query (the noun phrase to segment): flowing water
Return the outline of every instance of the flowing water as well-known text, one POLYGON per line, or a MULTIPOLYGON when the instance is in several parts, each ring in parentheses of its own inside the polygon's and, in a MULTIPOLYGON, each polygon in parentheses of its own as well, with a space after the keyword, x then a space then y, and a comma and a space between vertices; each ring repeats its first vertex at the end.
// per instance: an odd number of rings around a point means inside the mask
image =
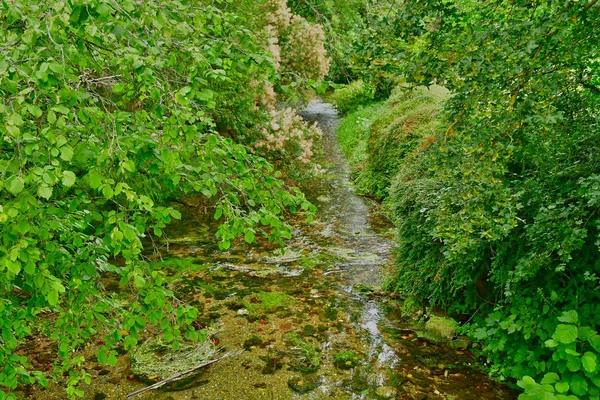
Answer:
MULTIPOLYGON (((380 289, 384 279, 391 271, 394 256, 391 224, 379 213, 377 204, 354 193, 349 170, 336 142, 337 113, 329 104, 315 100, 302 113, 304 118, 318 123, 324 131, 323 144, 326 157, 326 177, 307 190, 307 196, 319 208, 317 220, 311 223, 296 221, 293 236, 284 249, 269 245, 238 245, 226 252, 220 252, 211 234, 215 222, 197 207, 189 207, 183 220, 169 232, 171 240, 160 247, 160 255, 171 272, 173 289, 177 295, 200 309, 199 325, 215 327, 212 342, 228 351, 239 349, 241 353, 204 369, 183 383, 172 385, 134 397, 141 399, 363 399, 387 398, 400 399, 516 399, 515 393, 472 368, 477 360, 465 350, 423 339, 400 315, 398 301, 385 296, 380 289)), ((90 368, 94 381, 89 389, 90 399, 121 398, 146 384, 133 377, 127 357, 122 355, 117 369, 90 368)), ((32 397, 47 399, 62 398, 48 391, 32 397)))

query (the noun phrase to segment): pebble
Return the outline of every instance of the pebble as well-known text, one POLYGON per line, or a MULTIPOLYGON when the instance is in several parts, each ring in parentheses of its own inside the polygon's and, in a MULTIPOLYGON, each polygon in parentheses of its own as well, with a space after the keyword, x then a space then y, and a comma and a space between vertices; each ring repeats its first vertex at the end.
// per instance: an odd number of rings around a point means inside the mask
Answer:
POLYGON ((249 315, 249 311, 246 309, 242 309, 244 308, 237 310, 237 315, 243 316, 245 315, 249 315))

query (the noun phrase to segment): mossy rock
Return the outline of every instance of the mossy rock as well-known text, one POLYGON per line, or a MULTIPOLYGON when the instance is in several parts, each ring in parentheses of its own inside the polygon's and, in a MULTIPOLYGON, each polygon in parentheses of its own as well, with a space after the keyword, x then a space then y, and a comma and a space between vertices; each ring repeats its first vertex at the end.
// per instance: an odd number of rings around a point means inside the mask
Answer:
POLYGON ((458 327, 458 323, 454 320, 449 318, 436 316, 434 314, 427 322, 425 326, 425 330, 422 332, 425 336, 425 338, 431 338, 435 340, 433 341, 444 342, 451 341, 455 335, 458 327))
POLYGON ((245 341, 243 347, 247 350, 251 349, 253 347, 257 347, 262 345, 263 341, 260 337, 256 335, 252 335, 249 339, 245 341))
POLYGON ((461 350, 467 350, 472 346, 472 342, 469 338, 462 336, 456 338, 450 342, 450 346, 452 349, 461 350))
POLYGON ((294 391, 298 393, 307 393, 312 391, 320 385, 321 381, 320 377, 316 375, 306 375, 302 376, 294 377, 288 380, 288 387, 294 391))
POLYGON ((282 292, 268 292, 260 291, 256 297, 256 301, 244 305, 252 314, 256 314, 260 312, 268 312, 270 313, 280 311, 284 311, 288 306, 295 305, 296 303, 292 296, 282 292))
POLYGON ((311 325, 304 325, 302 329, 301 335, 306 337, 307 336, 314 336, 316 332, 317 331, 315 327, 311 325))

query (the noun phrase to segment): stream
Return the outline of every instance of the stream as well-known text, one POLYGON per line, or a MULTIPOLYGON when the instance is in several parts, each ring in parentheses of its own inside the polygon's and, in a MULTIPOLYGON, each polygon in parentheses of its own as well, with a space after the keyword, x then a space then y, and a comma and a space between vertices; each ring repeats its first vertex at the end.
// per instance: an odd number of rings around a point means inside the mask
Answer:
MULTIPOLYGON (((323 130, 326 176, 307 190, 307 196, 318 208, 318 217, 312 222, 295 221, 293 236, 284 249, 268 244, 251 245, 237 244, 226 252, 220 251, 211 231, 215 228, 211 217, 197 208, 184 209, 184 218, 167 232, 171 240, 160 247, 160 255, 170 270, 174 293, 199 308, 202 327, 214 327, 210 340, 227 351, 244 350, 239 354, 203 369, 190 380, 138 395, 133 399, 249 399, 454 399, 517 399, 514 392, 472 367, 479 362, 467 349, 469 343, 463 340, 459 346, 442 345, 421 336, 400 313, 400 303, 381 292, 380 287, 394 267, 393 225, 378 210, 378 204, 355 193, 350 178, 350 171, 336 142, 337 114, 333 106, 315 99, 301 113, 305 119, 317 122, 323 130)), ((90 399, 122 399, 127 394, 148 385, 131 375, 129 356, 122 356, 116 369, 90 368, 93 380, 89 389, 90 399)), ((49 390, 32 397, 42 399, 63 398, 49 390)))

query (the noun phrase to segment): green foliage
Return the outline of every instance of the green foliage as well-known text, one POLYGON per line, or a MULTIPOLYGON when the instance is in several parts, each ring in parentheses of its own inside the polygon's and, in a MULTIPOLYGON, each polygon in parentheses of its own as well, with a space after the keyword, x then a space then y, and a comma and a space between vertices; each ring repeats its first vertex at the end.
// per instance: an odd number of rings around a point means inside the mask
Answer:
POLYGON ((357 78, 356 72, 352 70, 349 60, 352 44, 357 40, 360 33, 365 27, 364 17, 367 12, 367 4, 361 0, 288 0, 287 2, 291 10, 309 21, 318 23, 323 26, 326 34, 325 46, 331 62, 328 77, 335 83, 346 83, 357 78))
POLYGON ((243 129, 255 115, 255 92, 249 91, 251 79, 272 79, 273 67, 257 36, 247 29, 248 23, 240 16, 205 4, 174 1, 156 2, 90 0, 69 2, 17 1, 0 3, 0 127, 0 281, 0 398, 21 384, 46 383, 46 377, 31 367, 15 350, 28 335, 44 335, 57 343, 56 377, 67 371, 67 393, 72 397, 84 395, 76 385, 91 378, 80 366, 84 358, 74 352, 99 334, 105 343, 97 352, 100 363, 116 364, 115 344, 121 342, 128 351, 136 345, 138 335, 149 323, 161 331, 166 342, 177 346, 182 337, 197 341, 199 334, 191 325, 197 315, 197 309, 180 303, 167 288, 159 265, 141 261, 142 238, 152 235, 161 237, 164 226, 181 216, 166 200, 199 195, 215 199, 215 218, 223 222, 217 233, 221 247, 226 250, 237 236, 250 241, 259 235, 275 241, 290 237, 290 230, 283 220, 286 210, 313 209, 300 192, 283 184, 267 161, 250 153, 246 147, 216 133, 243 129), (123 294, 106 294, 98 279, 107 273, 118 275, 123 294), (122 266, 114 266, 109 259, 122 258, 122 266))
POLYGON ((437 135, 441 128, 439 113, 444 99, 448 96, 446 90, 440 87, 410 89, 399 85, 388 100, 373 106, 359 109, 345 118, 339 130, 338 136, 342 149, 353 166, 356 184, 361 192, 382 199, 387 197, 392 180, 403 166, 413 157, 413 152, 425 149, 437 140, 437 135))
POLYGON ((341 149, 346 159, 352 168, 354 177, 360 171, 364 169, 368 155, 367 150, 370 134, 370 130, 373 120, 382 107, 382 103, 376 103, 364 107, 360 107, 356 110, 349 113, 344 117, 337 131, 337 138, 341 149))
MULTIPOLYGON (((579 332, 600 332, 598 316, 600 300, 599 202, 600 196, 600 116, 597 111, 600 100, 597 35, 600 23, 596 1, 576 1, 567 3, 506 1, 489 3, 462 1, 454 2, 402 2, 380 26, 396 33, 388 48, 403 55, 395 67, 412 85, 442 84, 453 92, 427 146, 410 146, 410 137, 397 146, 382 138, 376 123, 371 126, 367 160, 378 167, 365 188, 387 199, 398 225, 399 241, 398 271, 392 287, 420 303, 441 305, 459 313, 472 315, 472 335, 480 340, 497 376, 520 378, 530 398, 597 397, 595 348, 579 332), (550 338, 558 344, 554 350, 544 347, 550 338), (561 314, 564 309, 577 314, 561 314), (551 380, 552 390, 544 390, 551 380)), ((361 61, 366 79, 368 62, 361 61)))
POLYGON ((358 106, 364 105, 372 101, 374 97, 374 89, 368 84, 361 80, 357 80, 345 85, 343 85, 335 89, 335 92, 331 95, 331 99, 339 112, 345 114, 358 108, 358 106))
POLYGON ((556 319, 560 322, 556 327, 550 339, 546 340, 544 344, 546 350, 544 368, 538 368, 538 375, 544 374, 539 384, 529 376, 524 376, 518 383, 520 387, 524 389, 524 393, 519 396, 519 400, 554 399, 558 400, 577 399, 597 399, 600 393, 600 369, 598 365, 598 360, 600 353, 600 336, 596 330, 589 326, 580 326, 577 312, 571 310, 563 313, 556 319))

